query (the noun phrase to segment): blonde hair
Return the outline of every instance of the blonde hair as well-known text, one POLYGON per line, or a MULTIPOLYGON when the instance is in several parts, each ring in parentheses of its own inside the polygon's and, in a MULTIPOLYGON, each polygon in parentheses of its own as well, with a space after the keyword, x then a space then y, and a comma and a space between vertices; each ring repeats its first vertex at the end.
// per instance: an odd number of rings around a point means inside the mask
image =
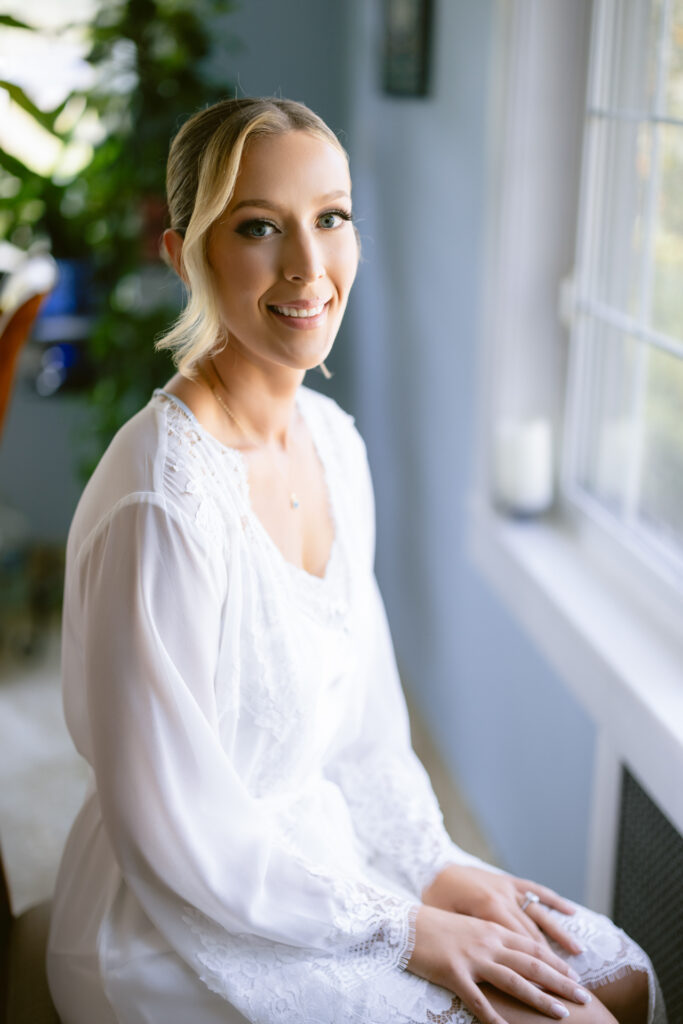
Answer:
POLYGON ((183 236, 182 271, 188 294, 188 301, 172 328, 156 342, 157 349, 171 349, 176 367, 184 376, 193 377, 195 364, 220 346, 220 320, 207 253, 208 236, 211 227, 221 215, 232 197, 245 146, 250 138, 295 130, 306 131, 316 135, 346 154, 338 139, 324 121, 302 103, 274 98, 240 98, 221 101, 197 113, 185 122, 172 141, 167 166, 166 187, 171 228, 183 236))

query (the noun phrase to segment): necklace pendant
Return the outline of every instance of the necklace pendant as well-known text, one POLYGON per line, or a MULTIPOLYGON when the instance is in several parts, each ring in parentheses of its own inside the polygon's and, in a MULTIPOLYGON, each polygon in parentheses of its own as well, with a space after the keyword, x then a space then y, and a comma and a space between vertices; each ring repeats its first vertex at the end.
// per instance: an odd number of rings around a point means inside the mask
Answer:
POLYGON ((299 499, 294 492, 291 492, 290 497, 290 507, 294 510, 298 509, 300 505, 299 499))

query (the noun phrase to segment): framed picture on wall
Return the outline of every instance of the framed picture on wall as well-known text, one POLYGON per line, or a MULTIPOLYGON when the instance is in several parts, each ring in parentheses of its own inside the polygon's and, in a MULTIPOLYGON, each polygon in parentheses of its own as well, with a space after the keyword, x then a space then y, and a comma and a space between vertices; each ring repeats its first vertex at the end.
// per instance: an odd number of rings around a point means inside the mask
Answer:
POLYGON ((396 96, 415 97, 425 96, 429 90, 432 9, 432 0, 384 0, 384 47, 382 71, 383 92, 396 96))

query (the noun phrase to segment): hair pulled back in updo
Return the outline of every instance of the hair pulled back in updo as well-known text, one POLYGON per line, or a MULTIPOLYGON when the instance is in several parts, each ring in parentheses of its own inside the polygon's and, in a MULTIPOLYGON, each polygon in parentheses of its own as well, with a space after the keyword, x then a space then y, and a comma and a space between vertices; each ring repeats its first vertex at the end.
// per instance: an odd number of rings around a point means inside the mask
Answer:
POLYGON ((166 188, 171 228, 183 236, 182 261, 183 274, 188 293, 188 301, 172 328, 157 341, 157 348, 171 350, 178 370, 187 377, 193 376, 195 365, 221 344, 219 315, 207 254, 208 235, 211 227, 222 214, 233 194, 245 146, 250 138, 293 131, 307 131, 323 139, 346 155, 337 137, 321 118, 303 104, 285 99, 247 97, 224 100, 196 113, 185 122, 172 141, 167 165, 166 188))

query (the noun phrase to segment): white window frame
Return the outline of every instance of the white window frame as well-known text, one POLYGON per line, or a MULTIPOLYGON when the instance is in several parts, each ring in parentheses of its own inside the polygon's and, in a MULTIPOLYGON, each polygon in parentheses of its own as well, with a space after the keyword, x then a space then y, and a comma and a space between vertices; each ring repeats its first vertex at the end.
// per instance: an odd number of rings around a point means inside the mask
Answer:
MULTIPOLYGON (((587 16, 590 0, 499 0, 496 8, 498 25, 492 60, 489 215, 482 301, 484 320, 479 386, 478 459, 471 501, 469 545, 473 561, 596 725, 596 743, 585 902, 599 910, 611 912, 621 768, 625 764, 676 826, 683 833, 683 794, 678 780, 683 777, 683 639, 679 616, 654 574, 648 588, 639 559, 625 559, 621 543, 571 502, 558 501, 551 515, 527 522, 516 521, 496 510, 491 469, 496 416, 501 414, 500 379, 510 380, 509 368, 516 362, 541 374, 541 392, 553 396, 559 428, 568 338, 555 311, 554 327, 541 312, 539 329, 518 317, 519 282, 537 273, 541 289, 551 290, 542 275, 548 260, 548 241, 525 230, 524 210, 530 193, 544 187, 543 179, 534 180, 535 163, 519 131, 534 104, 548 107, 540 112, 557 131, 567 130, 556 95, 580 97, 586 80, 579 52, 582 28, 570 20, 587 16), (561 50, 565 41, 574 50, 564 65, 565 84, 547 97, 529 69, 533 63, 561 50), (556 356, 549 365, 547 351, 550 345, 556 356)), ((582 98, 565 112, 580 137, 584 113, 582 98)), ((571 271, 573 248, 564 271, 571 271)), ((558 273, 555 285, 558 292, 563 274, 558 273)))
MULTIPOLYGON (((561 490, 564 497, 597 528, 595 537, 588 542, 604 546, 612 558, 626 560, 632 587, 639 589, 645 585, 649 597, 667 618, 673 613, 683 621, 683 552, 658 539, 654 533, 634 528, 630 525, 639 488, 639 458, 632 459, 626 489, 626 511, 623 518, 616 516, 580 484, 580 426, 585 390, 592 383, 587 371, 589 335, 588 322, 618 329, 641 343, 638 353, 638 388, 642 394, 642 378, 646 372, 646 354, 649 347, 663 351, 683 360, 683 342, 652 328, 648 323, 652 293, 652 265, 650 261, 655 217, 655 191, 659 170, 659 149, 654 135, 651 172, 647 185, 645 241, 643 245, 639 279, 643 299, 637 316, 591 296, 590 276, 594 268, 589 249, 595 226, 594 204, 597 180, 601 169, 601 142, 597 129, 597 121, 630 122, 681 126, 682 122, 664 115, 664 60, 673 0, 663 0, 657 47, 657 76, 653 109, 647 112, 606 107, 596 102, 604 88, 605 67, 599 56, 611 57, 612 38, 610 30, 612 8, 618 0, 594 0, 590 66, 591 78, 588 84, 577 249, 577 270, 571 290, 571 335, 568 386, 561 469, 561 490)), ((637 444, 642 443, 643 420, 639 418, 635 425, 638 431, 637 444)))

